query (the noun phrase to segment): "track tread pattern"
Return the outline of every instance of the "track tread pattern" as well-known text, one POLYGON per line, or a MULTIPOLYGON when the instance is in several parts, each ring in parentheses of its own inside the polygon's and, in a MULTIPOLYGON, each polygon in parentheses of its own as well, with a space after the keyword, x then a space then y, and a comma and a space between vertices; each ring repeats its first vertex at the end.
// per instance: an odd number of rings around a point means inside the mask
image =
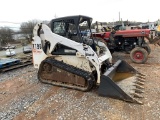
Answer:
POLYGON ((68 72, 76 75, 82 77, 87 81, 88 85, 85 89, 83 88, 78 87, 80 86, 76 87, 78 86, 71 86, 73 87, 64 84, 58 85, 56 86, 62 86, 68 88, 76 89, 82 91, 89 91, 93 86, 95 82, 93 75, 89 72, 83 70, 79 68, 75 67, 71 65, 69 65, 63 62, 64 61, 59 61, 52 58, 48 58, 43 61, 42 62, 39 69, 38 73, 38 77, 41 82, 49 84, 56 85, 56 84, 49 82, 46 81, 48 80, 42 80, 42 78, 40 76, 42 69, 42 67, 44 63, 48 63, 52 65, 53 66, 68 72))

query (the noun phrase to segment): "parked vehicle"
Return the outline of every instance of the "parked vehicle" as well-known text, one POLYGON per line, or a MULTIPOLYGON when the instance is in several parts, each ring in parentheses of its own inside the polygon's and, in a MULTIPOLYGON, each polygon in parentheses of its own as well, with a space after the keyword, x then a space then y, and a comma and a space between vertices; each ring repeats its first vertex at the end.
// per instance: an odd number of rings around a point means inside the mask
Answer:
POLYGON ((138 96, 141 97, 141 95, 137 93, 137 89, 136 85, 144 87, 139 84, 139 79, 143 80, 141 79, 143 75, 136 70, 126 62, 122 60, 118 60, 118 61, 112 64, 112 57, 110 52, 106 45, 102 42, 94 39, 86 34, 82 34, 82 31, 88 30, 89 30, 91 34, 91 26, 92 18, 86 16, 79 15, 75 16, 71 16, 53 19, 51 22, 51 28, 44 24, 37 24, 34 28, 33 33, 34 35, 32 43, 33 47, 33 59, 34 67, 38 69, 38 79, 43 83, 50 84, 63 87, 70 88, 82 91, 88 91, 95 87, 93 86, 99 85, 98 94, 102 96, 106 96, 119 99, 126 101, 142 104, 143 103, 134 96, 138 96), (132 79, 130 78, 128 79, 129 76, 135 77, 132 79), (142 76, 138 79, 134 79, 139 76, 142 76), (115 82, 118 81, 118 84, 115 82), (125 89, 123 88, 128 87, 125 89))
POLYGON ((16 55, 16 52, 12 49, 7 49, 6 51, 6 55, 7 57, 16 55))
POLYGON ((23 48, 23 52, 24 54, 31 53, 32 52, 32 48, 29 46, 24 46, 23 48))

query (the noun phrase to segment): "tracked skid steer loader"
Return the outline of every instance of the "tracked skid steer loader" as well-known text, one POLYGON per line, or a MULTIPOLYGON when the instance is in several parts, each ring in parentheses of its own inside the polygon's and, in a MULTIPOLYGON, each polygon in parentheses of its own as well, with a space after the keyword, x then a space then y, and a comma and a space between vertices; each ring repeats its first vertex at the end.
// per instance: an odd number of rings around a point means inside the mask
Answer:
POLYGON ((98 90, 98 94, 102 96, 106 96, 130 102, 142 104, 142 95, 144 87, 143 87, 145 80, 145 76, 136 70, 126 62, 122 60, 118 60, 116 63, 112 64, 112 57, 110 52, 106 46, 102 41, 97 41, 92 38, 91 26, 92 18, 85 16, 80 15, 76 16, 72 16, 60 18, 55 19, 51 21, 51 28, 44 24, 40 23, 35 26, 33 32, 34 35, 32 45, 33 43, 33 57, 34 67, 38 69, 38 78, 41 82, 54 85, 63 87, 70 88, 82 91, 88 91, 95 88, 93 86, 99 86, 98 90))

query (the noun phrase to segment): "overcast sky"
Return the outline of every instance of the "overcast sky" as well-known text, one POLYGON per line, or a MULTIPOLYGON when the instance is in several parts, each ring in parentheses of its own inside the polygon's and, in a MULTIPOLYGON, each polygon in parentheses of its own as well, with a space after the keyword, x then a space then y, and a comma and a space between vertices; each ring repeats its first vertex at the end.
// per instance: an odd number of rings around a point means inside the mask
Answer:
POLYGON ((93 22, 96 21, 105 22, 118 21, 119 19, 119 11, 120 13, 120 18, 121 16, 122 20, 137 21, 147 22, 148 20, 151 21, 155 21, 160 18, 160 0, 0 0, 0 25, 2 25, 6 24, 5 21, 17 23, 25 22, 31 20, 35 19, 42 20, 46 20, 50 21, 51 19, 55 18, 55 14, 58 18, 59 17, 74 15, 85 15, 89 16, 93 18, 93 22))

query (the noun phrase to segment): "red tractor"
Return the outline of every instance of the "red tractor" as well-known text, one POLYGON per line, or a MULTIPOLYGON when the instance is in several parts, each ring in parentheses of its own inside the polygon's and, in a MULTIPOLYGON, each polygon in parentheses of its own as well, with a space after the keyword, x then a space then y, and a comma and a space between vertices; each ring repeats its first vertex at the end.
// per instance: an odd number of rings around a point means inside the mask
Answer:
POLYGON ((120 51, 125 51, 125 52, 130 54, 130 57, 133 62, 138 63, 145 63, 147 61, 148 57, 149 53, 150 55, 151 50, 148 44, 151 43, 156 43, 159 39, 160 41, 160 36, 153 37, 155 36, 154 35, 152 31, 148 29, 139 29, 123 30, 119 30, 115 27, 116 28, 110 29, 112 30, 108 32, 94 33, 93 32, 93 36, 97 38, 102 38, 107 44, 107 45, 111 52, 112 54, 115 51, 119 52, 120 51))

